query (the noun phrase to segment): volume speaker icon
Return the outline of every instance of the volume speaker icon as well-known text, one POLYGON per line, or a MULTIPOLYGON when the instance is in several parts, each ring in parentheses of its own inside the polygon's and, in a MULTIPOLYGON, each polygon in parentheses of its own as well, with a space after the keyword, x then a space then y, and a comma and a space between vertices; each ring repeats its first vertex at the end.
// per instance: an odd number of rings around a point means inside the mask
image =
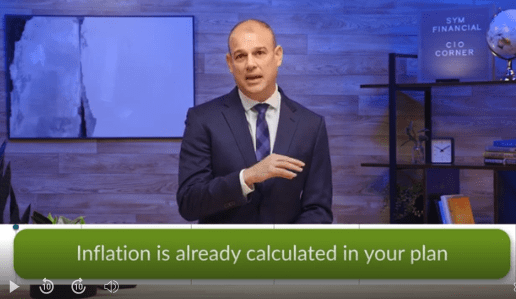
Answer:
POLYGON ((117 281, 113 280, 112 280, 105 284, 104 285, 104 289, 109 291, 111 293, 116 293, 119 289, 119 285, 117 281))

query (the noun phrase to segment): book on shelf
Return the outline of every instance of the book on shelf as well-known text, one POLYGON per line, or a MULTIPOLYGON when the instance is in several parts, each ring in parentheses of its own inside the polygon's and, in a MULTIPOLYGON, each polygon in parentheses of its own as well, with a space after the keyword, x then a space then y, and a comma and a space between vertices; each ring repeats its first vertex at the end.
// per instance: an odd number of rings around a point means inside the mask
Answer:
POLYGON ((493 146, 486 146, 486 150, 483 154, 484 160, 484 164, 501 165, 516 165, 516 147, 506 146, 499 146, 502 145, 511 145, 513 141, 516 142, 516 140, 495 140, 493 146))
POLYGON ((448 199, 448 204, 452 221, 452 223, 457 224, 475 224, 471 206, 470 201, 468 196, 455 196, 448 199))
POLYGON ((516 152, 516 147, 510 147, 492 146, 486 146, 486 152, 516 152))
POLYGON ((493 146, 502 147, 516 147, 516 139, 507 139, 505 140, 497 140, 493 141, 493 146))
POLYGON ((454 195, 443 195, 439 198, 441 198, 440 202, 442 207, 442 223, 445 224, 452 224, 452 221, 448 203, 448 199, 453 196, 456 196, 454 195))
POLYGON ((446 224, 448 224, 445 216, 444 205, 442 201, 441 200, 437 200, 437 204, 438 208, 437 210, 438 214, 438 219, 440 219, 441 223, 446 224))
POLYGON ((444 215, 443 219, 443 223, 448 224, 475 224, 470 202, 469 197, 461 194, 454 194, 450 195, 441 195, 442 214, 444 215))
POLYGON ((506 158, 484 158, 484 164, 489 164, 508 165, 516 165, 516 158, 512 159, 506 158))
POLYGON ((485 151, 483 155, 485 159, 486 158, 491 158, 502 159, 507 158, 512 159, 516 159, 516 152, 511 152, 493 151, 485 151))

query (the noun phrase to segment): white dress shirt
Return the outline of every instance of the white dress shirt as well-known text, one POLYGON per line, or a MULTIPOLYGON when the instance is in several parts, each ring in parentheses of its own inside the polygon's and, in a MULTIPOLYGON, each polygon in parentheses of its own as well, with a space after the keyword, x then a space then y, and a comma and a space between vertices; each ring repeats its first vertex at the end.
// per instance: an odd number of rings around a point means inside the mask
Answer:
MULTIPOLYGON (((259 102, 251 99, 238 90, 242 104, 245 110, 245 114, 255 150, 256 152, 256 124, 258 113, 252 109, 256 104, 265 103, 269 104, 265 117, 266 119, 269 131, 270 149, 273 150, 279 121, 280 110, 281 96, 278 90, 278 86, 276 84, 276 90, 265 102, 259 102)), ((241 170, 239 176, 244 196, 246 196, 254 190, 254 185, 252 189, 246 184, 243 178, 243 170, 241 170)))

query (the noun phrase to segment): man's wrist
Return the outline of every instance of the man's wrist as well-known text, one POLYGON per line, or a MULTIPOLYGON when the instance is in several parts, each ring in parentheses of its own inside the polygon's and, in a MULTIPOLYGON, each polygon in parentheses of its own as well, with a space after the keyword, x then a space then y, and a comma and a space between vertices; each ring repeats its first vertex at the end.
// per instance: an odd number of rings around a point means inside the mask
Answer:
POLYGON ((239 178, 242 190, 244 196, 246 196, 250 193, 254 191, 254 184, 249 185, 249 184, 246 183, 244 177, 244 173, 246 169, 242 169, 239 174, 239 178))
POLYGON ((254 183, 251 178, 250 171, 252 171, 248 168, 247 168, 243 170, 242 174, 244 182, 249 188, 254 189, 254 183))

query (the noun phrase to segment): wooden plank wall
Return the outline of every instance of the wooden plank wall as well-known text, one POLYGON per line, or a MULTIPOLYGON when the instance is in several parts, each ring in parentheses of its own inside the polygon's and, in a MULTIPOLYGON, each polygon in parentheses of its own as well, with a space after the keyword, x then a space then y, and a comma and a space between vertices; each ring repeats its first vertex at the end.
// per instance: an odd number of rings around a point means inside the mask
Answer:
MULTIPOLYGON (((419 12, 424 9, 451 8, 458 5, 491 3, 504 9, 510 8, 511 1, 451 0, 350 0, 346 1, 296 0, 222 0, 218 1, 196 0, 168 1, 138 0, 102 0, 96 1, 74 0, 7 0, 0 3, 0 14, 89 15, 193 15, 195 19, 196 102, 201 103, 231 90, 235 83, 225 64, 227 34, 236 22, 249 18, 258 18, 269 22, 276 32, 278 43, 284 47, 285 56, 278 80, 287 95, 326 117, 330 140, 334 187, 335 223, 385 223, 389 215, 382 208, 382 187, 386 180, 386 169, 360 167, 361 162, 387 162, 387 90, 358 88, 361 83, 387 83, 387 56, 388 52, 417 53, 419 12)), ((29 204, 42 213, 62 214, 71 217, 85 215, 88 223, 186 223, 177 212, 176 202, 178 154, 181 140, 132 140, 50 141, 9 141, 6 159, 11 162, 13 174, 12 181, 21 209, 29 204)), ((435 135, 456 137, 457 160, 479 162, 485 146, 495 139, 515 137, 514 89, 467 87, 439 89, 434 92, 435 135)), ((461 171, 461 191, 471 196, 475 216, 478 222, 493 222, 492 171, 461 171)), ((398 122, 399 141, 404 141, 403 128, 413 119, 421 129, 423 112, 421 94, 405 94, 399 99, 398 122)), ((0 48, 0 139, 6 139, 5 55, 3 41, 0 48)), ((400 159, 409 160, 409 147, 400 148, 400 159)), ((407 61, 404 66, 413 75, 418 65, 407 61)), ((503 71, 504 61, 497 61, 498 75, 503 71)), ((2 21, 0 39, 5 39, 2 21)))

